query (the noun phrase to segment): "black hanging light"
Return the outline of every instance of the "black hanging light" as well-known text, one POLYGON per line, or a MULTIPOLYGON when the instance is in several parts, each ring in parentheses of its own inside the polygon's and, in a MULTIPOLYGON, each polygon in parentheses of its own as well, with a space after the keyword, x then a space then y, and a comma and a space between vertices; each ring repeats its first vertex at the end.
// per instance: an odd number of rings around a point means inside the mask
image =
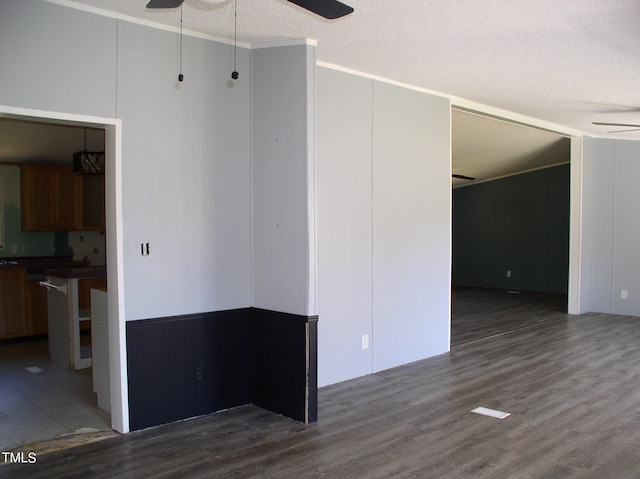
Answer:
POLYGON ((232 80, 236 80, 239 78, 239 74, 237 70, 237 0, 234 0, 234 69, 231 75, 232 80))
POLYGON ((105 170, 105 151, 97 152, 91 152, 87 151, 87 128, 84 128, 84 150, 73 154, 73 161, 74 173, 79 175, 90 174, 104 174, 105 170))

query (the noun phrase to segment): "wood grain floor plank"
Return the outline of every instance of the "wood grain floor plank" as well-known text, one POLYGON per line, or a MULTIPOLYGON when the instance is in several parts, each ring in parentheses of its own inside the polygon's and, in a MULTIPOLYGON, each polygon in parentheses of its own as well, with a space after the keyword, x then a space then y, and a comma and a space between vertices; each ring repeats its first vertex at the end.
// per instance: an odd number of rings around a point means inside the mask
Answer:
POLYGON ((87 478, 438 478, 472 479, 640 478, 640 318, 597 314, 572 317, 563 312, 563 298, 539 294, 506 296, 505 291, 458 291, 453 310, 461 313, 454 320, 458 341, 450 353, 324 388, 319 391, 319 422, 307 426, 249 405, 215 414, 149 429, 84 446, 39 456, 36 465, 0 465, 0 477, 39 479, 80 477, 87 478), (470 413, 478 405, 512 413, 502 420, 470 413), (464 322, 469 321, 470 331, 464 332, 464 322))

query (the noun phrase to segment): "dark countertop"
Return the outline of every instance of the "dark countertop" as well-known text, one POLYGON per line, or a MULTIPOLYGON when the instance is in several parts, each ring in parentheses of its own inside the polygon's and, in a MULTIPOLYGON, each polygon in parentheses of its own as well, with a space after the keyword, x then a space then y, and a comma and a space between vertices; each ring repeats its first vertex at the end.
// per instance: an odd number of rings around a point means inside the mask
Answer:
POLYGON ((27 269, 29 273, 42 273, 44 269, 61 267, 65 268, 74 267, 84 267, 88 266, 89 262, 84 260, 75 260, 70 256, 48 256, 44 257, 6 257, 0 258, 0 270, 13 269, 27 269))
POLYGON ((44 273, 48 276, 56 277, 66 279, 73 279, 77 278, 81 279, 94 278, 106 278, 107 275, 106 266, 88 266, 86 267, 53 268, 45 269, 44 273))

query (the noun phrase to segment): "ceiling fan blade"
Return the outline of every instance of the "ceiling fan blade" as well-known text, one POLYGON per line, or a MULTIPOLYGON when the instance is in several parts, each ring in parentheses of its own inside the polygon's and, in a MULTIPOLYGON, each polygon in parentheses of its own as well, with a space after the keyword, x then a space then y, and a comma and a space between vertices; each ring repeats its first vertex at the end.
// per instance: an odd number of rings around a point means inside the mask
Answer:
POLYGON ((465 175, 457 174, 452 174, 453 179, 454 178, 466 180, 472 181, 476 179, 475 177, 470 177, 465 175))
POLYGON ((146 6, 146 8, 155 9, 177 8, 182 4, 184 0, 150 0, 146 6))
MULTIPOLYGON (((611 131, 606 132, 608 133, 614 133, 627 132, 636 131, 640 131, 640 128, 634 128, 632 129, 617 130, 611 131)), ((638 125, 639 127, 640 127, 640 125, 638 125)))
POLYGON ((336 19, 347 15, 353 12, 353 8, 336 0, 288 0, 288 1, 327 19, 336 19))
POLYGON ((606 126, 613 126, 632 127, 636 127, 640 128, 640 124, 627 124, 617 123, 597 122, 593 122, 591 123, 595 125, 606 126))

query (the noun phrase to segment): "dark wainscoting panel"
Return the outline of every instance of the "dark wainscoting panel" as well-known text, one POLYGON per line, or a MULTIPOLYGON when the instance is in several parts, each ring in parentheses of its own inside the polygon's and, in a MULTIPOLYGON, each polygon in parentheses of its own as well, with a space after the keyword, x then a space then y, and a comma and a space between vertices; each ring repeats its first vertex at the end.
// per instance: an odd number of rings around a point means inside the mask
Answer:
POLYGON ((136 430, 250 403, 303 422, 317 421, 317 318, 249 308, 242 309, 126 322, 130 429, 136 430))
POLYGON ((252 342, 253 346, 253 382, 252 403, 258 406, 306 423, 317 421, 317 317, 308 317, 259 309, 254 309, 253 332, 252 342))
POLYGON ((213 412, 249 403, 251 398, 251 387, 247 377, 251 376, 250 335, 251 311, 247 309, 127 322, 127 349, 130 429, 134 430, 213 412))

